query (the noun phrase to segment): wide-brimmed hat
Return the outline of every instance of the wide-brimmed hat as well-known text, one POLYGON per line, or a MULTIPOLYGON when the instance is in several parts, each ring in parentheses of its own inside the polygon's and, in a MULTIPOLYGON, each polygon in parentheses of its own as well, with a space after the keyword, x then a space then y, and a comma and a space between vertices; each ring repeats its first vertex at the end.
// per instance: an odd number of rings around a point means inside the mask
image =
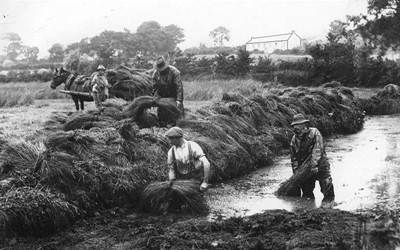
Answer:
POLYGON ((97 71, 103 70, 104 71, 107 69, 102 65, 100 65, 97 67, 97 71))
POLYGON ((296 114, 295 116, 294 114, 293 120, 291 124, 291 126, 297 125, 300 124, 308 123, 310 122, 309 120, 305 118, 303 114, 296 114))
POLYGON ((177 127, 173 127, 171 128, 166 132, 165 136, 169 138, 179 138, 183 137, 183 130, 181 128, 177 127))
POLYGON ((159 57, 158 59, 157 57, 156 64, 155 62, 157 70, 162 71, 166 69, 168 65, 167 64, 166 59, 165 61, 164 57, 159 57))

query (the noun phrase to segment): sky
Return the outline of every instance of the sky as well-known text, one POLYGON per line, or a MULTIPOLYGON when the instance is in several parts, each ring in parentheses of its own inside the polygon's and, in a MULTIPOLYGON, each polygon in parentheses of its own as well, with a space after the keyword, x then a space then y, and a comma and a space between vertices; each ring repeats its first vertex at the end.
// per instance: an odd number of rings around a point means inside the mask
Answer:
MULTIPOLYGON (((329 29, 330 22, 337 19, 345 20, 346 15, 356 15, 366 12, 367 0, 203 0, 144 0, 140 1, 132 0, 0 0, 0 34, 10 32, 18 33, 22 39, 23 44, 40 47, 39 57, 49 56, 47 50, 55 43, 60 43, 65 46, 73 42, 77 42, 86 37, 92 37, 106 30, 122 31, 125 27, 134 33, 141 22, 153 20, 158 22, 163 26, 175 24, 184 29, 185 41, 178 45, 181 49, 197 46, 201 43, 211 46, 212 42, 209 36, 210 31, 219 26, 224 26, 230 30, 231 39, 226 45, 236 46, 244 44, 253 36, 287 33, 293 30, 303 38, 309 40, 315 40, 324 39, 329 29)), ((5 47, 5 41, 0 41, 0 47, 5 47)))

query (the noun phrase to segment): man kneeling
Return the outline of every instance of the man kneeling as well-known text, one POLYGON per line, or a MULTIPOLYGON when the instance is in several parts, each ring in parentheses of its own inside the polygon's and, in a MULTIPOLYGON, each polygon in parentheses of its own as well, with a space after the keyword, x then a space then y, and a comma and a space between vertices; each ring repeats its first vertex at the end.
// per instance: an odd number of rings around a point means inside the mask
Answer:
POLYGON ((184 140, 183 131, 180 127, 172 127, 165 133, 168 138, 173 146, 171 148, 168 152, 168 159, 167 161, 169 169, 169 180, 172 186, 172 184, 175 179, 192 179, 200 181, 201 184, 199 188, 201 192, 207 190, 210 176, 210 164, 204 153, 202 149, 196 142, 184 140))

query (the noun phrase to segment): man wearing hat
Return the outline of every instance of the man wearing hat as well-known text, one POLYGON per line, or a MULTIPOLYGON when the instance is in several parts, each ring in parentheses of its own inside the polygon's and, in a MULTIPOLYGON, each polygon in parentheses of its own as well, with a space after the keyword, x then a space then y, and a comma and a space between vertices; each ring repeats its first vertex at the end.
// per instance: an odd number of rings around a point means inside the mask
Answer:
MULTIPOLYGON (((154 96, 167 99, 181 111, 181 115, 183 115, 184 108, 183 105, 183 87, 179 70, 173 66, 167 64, 167 63, 163 57, 159 57, 155 63, 156 69, 153 75, 154 86, 153 87, 154 96)), ((176 121, 173 120, 176 119, 171 117, 167 110, 166 110, 159 106, 158 111, 158 116, 161 123, 173 124, 174 125, 176 121)))
POLYGON ((103 109, 101 100, 101 96, 104 92, 105 97, 108 98, 109 94, 107 89, 111 87, 109 84, 107 79, 105 75, 106 68, 102 65, 97 66, 97 70, 92 76, 91 84, 92 88, 92 96, 94 100, 97 109, 98 108, 101 112, 103 109))
POLYGON ((178 127, 171 127, 166 133, 166 135, 170 141, 173 146, 171 148, 168 152, 168 159, 167 161, 169 169, 169 180, 171 184, 176 179, 192 179, 201 181, 200 188, 199 186, 200 191, 205 191, 208 187, 209 180, 210 176, 210 164, 204 153, 202 149, 196 142, 190 141, 185 140, 184 138, 182 129, 178 127))
POLYGON ((295 195, 295 196, 299 196, 302 191, 302 197, 312 199, 314 199, 313 191, 315 187, 315 181, 318 180, 323 194, 324 195, 323 202, 330 202, 334 200, 334 190, 330 170, 330 165, 327 158, 323 142, 323 138, 319 130, 316 128, 309 126, 309 120, 305 118, 303 114, 296 114, 293 119, 292 126, 295 134, 292 139, 290 144, 291 150, 291 161, 293 173, 295 173, 302 164, 307 161, 310 161, 312 176, 301 185, 295 195))

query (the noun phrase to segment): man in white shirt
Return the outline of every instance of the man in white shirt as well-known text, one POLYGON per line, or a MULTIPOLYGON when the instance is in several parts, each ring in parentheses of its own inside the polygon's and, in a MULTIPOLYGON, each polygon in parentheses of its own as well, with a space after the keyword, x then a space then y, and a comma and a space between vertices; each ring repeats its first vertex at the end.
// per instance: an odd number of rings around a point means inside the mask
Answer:
POLYGON ((168 152, 168 159, 167 161, 169 169, 169 180, 171 183, 176 179, 195 179, 201 181, 200 191, 204 191, 208 188, 208 184, 210 176, 210 164, 203 151, 199 145, 195 142, 185 140, 183 136, 183 130, 178 127, 172 127, 165 133, 168 138, 173 146, 171 148, 168 152))

